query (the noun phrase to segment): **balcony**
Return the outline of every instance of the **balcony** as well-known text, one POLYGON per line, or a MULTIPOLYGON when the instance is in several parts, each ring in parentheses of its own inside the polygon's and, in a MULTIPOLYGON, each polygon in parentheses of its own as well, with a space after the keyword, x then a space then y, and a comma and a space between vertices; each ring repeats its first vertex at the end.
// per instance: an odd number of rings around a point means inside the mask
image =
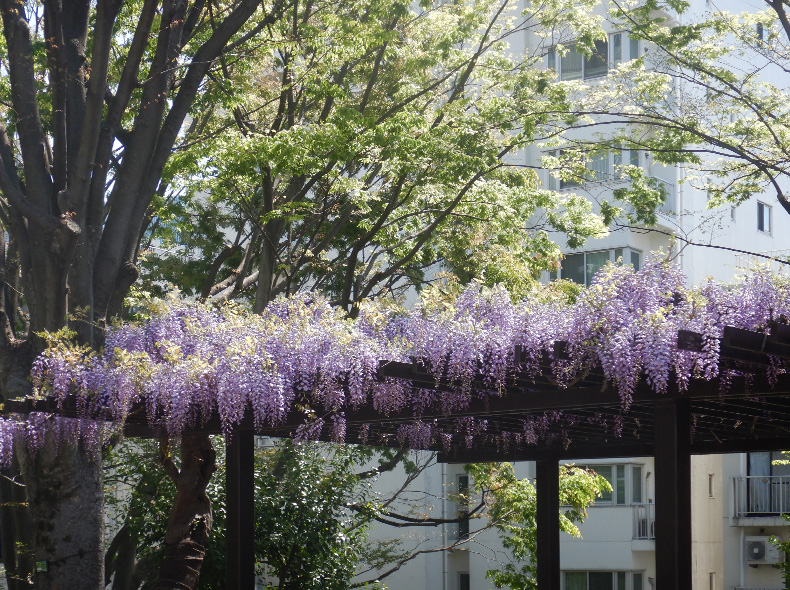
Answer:
POLYGON ((655 504, 649 503, 632 504, 633 512, 632 550, 644 550, 651 551, 655 549, 655 504))
POLYGON ((655 504, 651 503, 642 503, 640 504, 633 504, 634 516, 633 539, 655 540, 655 504))
MULTIPOLYGON (((790 476, 748 476, 734 478, 735 506, 735 519, 745 518, 749 519, 764 518, 777 519, 786 513, 790 512, 790 476)), ((781 518, 777 524, 786 524, 781 518)), ((770 523, 753 523, 757 524, 772 524, 770 523)))

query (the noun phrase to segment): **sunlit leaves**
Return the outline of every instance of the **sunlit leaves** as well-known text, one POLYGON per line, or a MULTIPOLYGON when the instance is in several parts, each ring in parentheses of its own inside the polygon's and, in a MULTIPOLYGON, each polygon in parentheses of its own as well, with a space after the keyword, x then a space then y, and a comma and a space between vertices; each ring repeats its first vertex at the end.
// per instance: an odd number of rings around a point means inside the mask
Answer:
MULTIPOLYGON (((485 575, 498 588, 504 587, 524 590, 536 588, 537 514, 536 493, 533 481, 516 477, 511 464, 506 463, 486 464, 467 465, 467 470, 473 479, 475 492, 483 494, 489 506, 487 515, 492 525, 498 532, 503 545, 514 558, 502 564, 499 569, 489 569, 485 575)), ((580 536, 577 525, 586 518, 586 508, 606 491, 611 491, 611 486, 605 479, 592 471, 565 465, 560 471, 560 525, 560 530, 576 537, 580 536)))
MULTIPOLYGON (((575 201, 543 193, 534 174, 520 172, 521 150, 567 109, 569 95, 538 67, 539 54, 514 52, 507 45, 550 17, 592 39, 601 37, 600 19, 581 15, 585 8, 565 0, 541 5, 534 14, 492 1, 435 4, 426 10, 412 3, 373 0, 365 2, 302 5, 282 23, 266 31, 248 58, 258 66, 247 74, 228 67, 226 85, 238 83, 239 109, 196 112, 206 123, 201 132, 211 139, 188 143, 189 165, 172 182, 232 213, 225 218, 244 222, 223 227, 245 247, 266 224, 267 246, 274 251, 276 271, 270 279, 273 293, 293 293, 308 286, 322 289, 349 310, 364 297, 399 293, 411 286, 422 287, 438 268, 481 279, 483 269, 465 264, 473 252, 489 262, 490 275, 509 273, 504 263, 493 269, 499 248, 506 247, 525 281, 558 256, 556 248, 543 239, 545 229, 570 230, 574 245, 601 232, 601 224, 590 209, 575 201), (523 231, 528 218, 550 211, 532 232, 523 231)), ((191 199, 183 198, 184 213, 174 223, 187 228, 191 199)), ((226 261, 220 277, 248 272, 226 261)), ((265 247, 249 245, 256 257, 265 247)), ((206 85, 215 92, 221 83, 206 85)))

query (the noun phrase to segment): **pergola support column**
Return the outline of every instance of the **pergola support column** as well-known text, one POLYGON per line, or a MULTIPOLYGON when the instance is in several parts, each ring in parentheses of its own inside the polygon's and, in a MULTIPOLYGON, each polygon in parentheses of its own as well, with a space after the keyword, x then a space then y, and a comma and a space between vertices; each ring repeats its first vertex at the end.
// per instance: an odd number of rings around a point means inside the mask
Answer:
POLYGON ((656 520, 655 524, 656 546, 656 590, 673 590, 692 587, 692 559, 691 508, 690 417, 688 404, 684 401, 666 399, 657 402, 655 408, 655 472, 656 520))
POLYGON ((255 581, 254 528, 255 523, 254 502, 254 431, 241 429, 234 432, 227 447, 226 464, 226 575, 228 590, 255 590, 255 581))
POLYGON ((557 458, 540 460, 536 462, 537 523, 537 590, 560 590, 560 541, 559 518, 559 463, 557 458))

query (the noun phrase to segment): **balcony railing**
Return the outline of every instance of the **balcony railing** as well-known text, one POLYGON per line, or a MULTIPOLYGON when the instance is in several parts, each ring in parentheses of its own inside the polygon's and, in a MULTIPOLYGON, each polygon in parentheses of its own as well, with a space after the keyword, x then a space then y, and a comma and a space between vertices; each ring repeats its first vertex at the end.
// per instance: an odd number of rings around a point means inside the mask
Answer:
POLYGON ((735 500, 735 517, 764 517, 779 516, 790 511, 790 476, 747 476, 734 478, 735 500))
POLYGON ((644 539, 651 540, 655 539, 655 504, 649 503, 644 504, 633 504, 634 525, 633 536, 634 539, 644 539))
POLYGON ((782 260, 790 260, 790 249, 785 249, 781 250, 763 251, 758 253, 779 260, 772 260, 748 254, 736 254, 735 259, 737 268, 749 269, 753 268, 756 263, 764 264, 768 263, 770 270, 774 272, 786 271, 790 269, 790 265, 780 262, 782 260))

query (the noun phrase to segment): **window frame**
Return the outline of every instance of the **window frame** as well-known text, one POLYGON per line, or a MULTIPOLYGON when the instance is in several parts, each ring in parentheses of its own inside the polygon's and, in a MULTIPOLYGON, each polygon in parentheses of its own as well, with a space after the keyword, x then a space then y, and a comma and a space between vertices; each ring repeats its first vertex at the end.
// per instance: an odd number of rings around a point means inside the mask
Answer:
POLYGON ((546 56, 546 67, 556 71, 560 81, 581 80, 592 80, 607 76, 610 70, 621 64, 640 58, 641 52, 641 44, 639 38, 634 38, 626 31, 618 31, 609 34, 605 40, 595 40, 596 51, 592 55, 587 56, 576 51, 577 43, 574 41, 563 45, 567 51, 564 56, 558 53, 555 46, 549 47, 546 56), (563 74, 563 60, 567 59, 570 54, 574 60, 577 55, 581 60, 580 67, 577 75, 575 67, 572 75, 563 74), (592 74, 587 70, 591 63, 594 67, 592 74), (596 61, 601 61, 602 65, 597 64, 596 61))
POLYGON ((590 80, 604 77, 608 75, 610 67, 610 46, 609 37, 605 40, 595 40, 595 51, 589 56, 576 51, 577 44, 573 42, 563 46, 566 50, 564 56, 558 53, 555 45, 549 48, 547 54, 547 68, 556 71, 560 81, 583 80, 590 80), (575 66, 571 71, 571 60, 579 62, 578 71, 575 66))
POLYGON ((757 203, 757 231, 768 235, 772 235, 772 206, 758 200, 757 203))
POLYGON ((456 476, 456 487, 458 496, 457 509, 459 521, 458 520, 457 540, 463 540, 468 539, 470 535, 470 522, 468 518, 469 508, 469 501, 470 479, 469 474, 460 474, 456 476))
POLYGON ((614 68, 623 63, 639 58, 641 53, 640 40, 631 36, 627 31, 618 31, 613 33, 609 34, 609 44, 611 48, 610 53, 610 62, 614 68), (618 58, 616 50, 619 43, 620 54, 618 58), (625 57, 626 48, 629 56, 625 57))
POLYGON ((610 574, 612 581, 611 590, 642 590, 644 579, 644 571, 624 570, 562 570, 562 584, 563 590, 569 590, 567 579, 567 574, 586 574, 586 590, 590 588, 589 574, 610 574), (640 579, 638 585, 636 579, 640 579))
MULTIPOLYGON (((559 272, 556 277, 570 280, 579 284, 583 284, 589 286, 595 274, 602 267, 599 267, 588 276, 588 267, 587 256, 591 254, 599 254, 607 251, 609 255, 608 261, 612 263, 617 263, 618 259, 622 258, 624 264, 631 264, 636 270, 640 270, 643 260, 643 256, 642 251, 628 246, 620 247, 569 253, 564 256, 566 260, 570 257, 580 255, 584 255, 583 263, 584 283, 580 283, 572 278, 563 275, 561 261, 559 272), (637 256, 637 264, 634 264, 634 256, 637 256)), ((550 280, 553 280, 550 275, 550 280)))
MULTIPOLYGON (((636 149, 613 147, 613 148, 595 153, 590 157, 585 167, 590 174, 588 178, 567 180, 556 178, 548 168, 546 185, 549 190, 563 190, 582 187, 588 183, 618 182, 626 180, 623 170, 625 166, 641 167, 641 150, 636 149)), ((553 149, 546 151, 544 155, 557 158, 561 156, 564 150, 553 149)))
POLYGON ((577 465, 581 468, 592 470, 606 478, 613 488, 608 499, 598 498, 592 506, 603 507, 632 506, 645 504, 645 480, 644 463, 602 463, 596 464, 577 465), (634 483, 636 469, 638 469, 639 475, 641 498, 634 499, 635 488, 634 483), (603 467, 611 468, 611 480, 597 470, 603 467), (623 479, 619 479, 619 472, 622 467, 623 479), (622 492, 622 501, 620 501, 620 492, 622 492))

